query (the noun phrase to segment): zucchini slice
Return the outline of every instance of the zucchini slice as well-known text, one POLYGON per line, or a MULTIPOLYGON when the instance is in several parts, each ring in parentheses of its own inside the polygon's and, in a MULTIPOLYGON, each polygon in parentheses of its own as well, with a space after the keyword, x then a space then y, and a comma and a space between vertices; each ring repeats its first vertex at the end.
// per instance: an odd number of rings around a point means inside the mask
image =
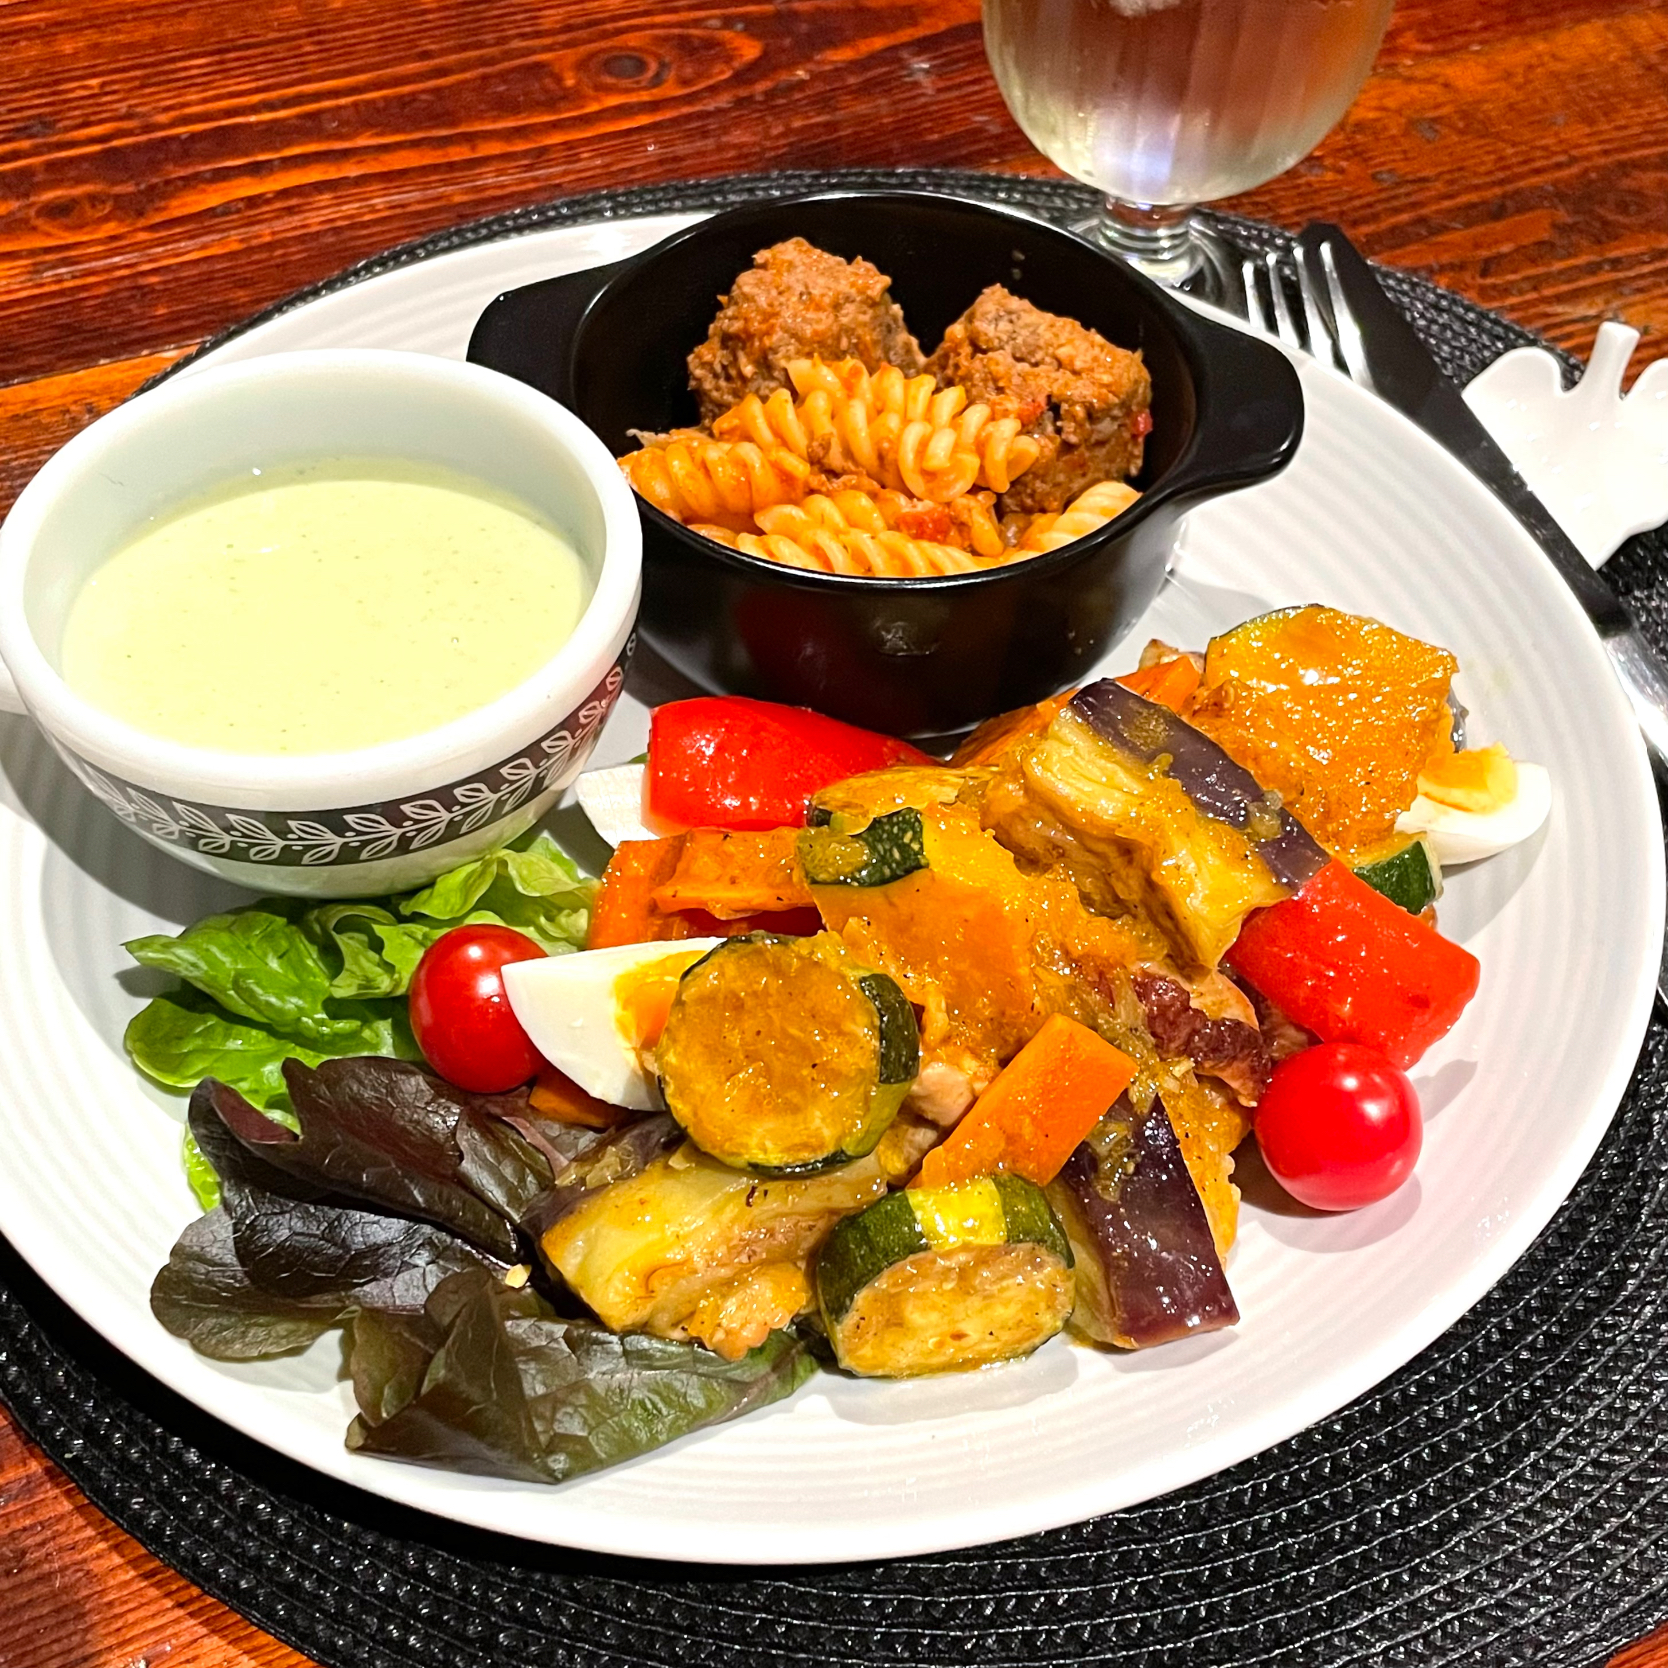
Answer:
POLYGON ((1355 869, 1354 873, 1363 881, 1411 914, 1419 915, 1434 904, 1442 892, 1441 869, 1429 840, 1423 836, 1417 836, 1389 855, 1355 869))
POLYGON ((799 836, 799 857, 809 884, 881 887, 927 867, 921 811, 910 806, 874 819, 858 830, 846 833, 840 826, 840 818, 813 806, 811 814, 815 821, 799 836))
POLYGON ((658 1046, 658 1069, 668 1109, 697 1147, 725 1164, 763 1174, 804 1174, 841 1164, 869 1153, 893 1121, 919 1068, 919 1034, 913 1010, 892 978, 859 965, 837 936, 825 932, 809 939, 756 934, 723 943, 684 972, 658 1046))
POLYGON ((1066 1236, 1041 1190, 1021 1178, 1002 1175, 946 1188, 897 1191, 837 1225, 818 1257, 818 1305, 840 1365, 861 1376, 904 1377, 963 1370, 1029 1354, 1064 1328, 1074 1303, 1073 1258, 1066 1236))

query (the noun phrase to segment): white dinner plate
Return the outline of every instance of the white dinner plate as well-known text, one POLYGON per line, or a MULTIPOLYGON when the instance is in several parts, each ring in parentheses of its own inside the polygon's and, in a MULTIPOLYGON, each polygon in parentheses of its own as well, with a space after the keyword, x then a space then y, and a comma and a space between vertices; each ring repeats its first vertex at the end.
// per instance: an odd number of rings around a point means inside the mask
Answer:
MULTIPOLYGON (((789 1402, 593 1477, 554 1489, 454 1475, 348 1454, 342 1438, 353 1408, 334 1335, 302 1357, 240 1367, 213 1363, 165 1333, 148 1310, 148 1284, 195 1209, 178 1162, 183 1103, 141 1083, 119 1048, 123 1025, 157 983, 125 963, 123 939, 179 927, 236 895, 146 846, 80 788, 25 720, 0 717, 0 1230, 73 1307, 125 1354, 208 1413, 322 1472, 418 1509, 516 1536, 650 1558, 769 1563, 878 1558, 982 1543, 1079 1520, 1183 1486, 1282 1440, 1364 1392, 1434 1339, 1497 1281, 1554 1213, 1593 1152, 1625 1089, 1648 1018, 1663 921, 1663 848, 1644 751, 1592 631, 1542 556, 1492 497, 1425 435, 1340 377, 1302 360, 1308 430, 1295 465, 1275 481, 1202 507, 1187 524, 1175 576, 1139 632, 1109 658, 1126 670, 1149 632, 1186 644, 1272 606, 1316 600, 1372 615, 1457 652, 1474 735, 1550 767, 1556 796, 1549 824, 1531 844, 1451 878, 1442 923, 1482 959, 1482 990, 1455 1030, 1415 1071, 1429 1124, 1417 1178, 1379 1206, 1335 1218, 1298 1212, 1261 1190, 1248 1199, 1228 1272, 1244 1319, 1234 1330, 1126 1356, 1052 1343, 1028 1361, 964 1377, 888 1385, 820 1375, 789 1402)), ((475 316, 501 289, 631 252, 694 218, 678 216, 541 231, 400 268, 286 313, 218 350, 213 361, 327 345, 398 347, 461 357, 475 316)), ((628 759, 644 745, 647 709, 628 694, 604 737, 597 765, 628 759)), ((278 648, 263 675, 286 676, 278 648)))

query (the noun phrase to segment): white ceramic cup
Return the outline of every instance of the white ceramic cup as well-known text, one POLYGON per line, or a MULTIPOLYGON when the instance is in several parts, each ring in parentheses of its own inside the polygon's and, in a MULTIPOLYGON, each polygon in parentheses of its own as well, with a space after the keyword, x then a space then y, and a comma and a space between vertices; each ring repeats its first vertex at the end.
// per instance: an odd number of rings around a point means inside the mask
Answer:
MULTIPOLYGON (((581 769, 622 686, 640 594, 641 532, 632 493, 602 442, 565 408, 515 380, 475 365, 415 353, 320 349, 186 371, 107 414, 64 446, 25 487, 0 531, 0 709, 29 713, 80 780, 134 831, 185 861, 259 890, 322 897, 368 896, 410 888, 528 829, 581 769), (156 515, 210 487, 264 468, 334 456, 428 463, 477 477, 539 509, 579 553, 591 594, 573 636, 533 675, 492 703, 427 733, 354 752, 290 757, 250 756, 191 747, 145 734, 80 698, 56 669, 66 616, 88 575, 156 515)), ((284 643, 250 643, 249 676, 284 678, 284 643)))

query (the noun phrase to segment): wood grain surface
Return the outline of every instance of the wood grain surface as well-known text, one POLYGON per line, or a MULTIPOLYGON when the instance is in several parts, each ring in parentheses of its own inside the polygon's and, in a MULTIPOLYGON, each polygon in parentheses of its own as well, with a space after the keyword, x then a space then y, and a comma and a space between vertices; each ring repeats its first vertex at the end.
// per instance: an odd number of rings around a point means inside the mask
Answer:
MULTIPOLYGON (((0 510, 55 446, 197 341, 294 289, 397 242, 499 210, 591 188, 785 167, 951 165, 1048 172, 1006 114, 984 63, 975 0, 590 0, 0 0, 0 510)), ((1315 216, 1339 220, 1375 257, 1408 267, 1585 353, 1600 318, 1621 317, 1645 330, 1644 354, 1662 353, 1668 321, 1668 4, 1650 0, 1400 0, 1377 70, 1343 124, 1296 170, 1229 206, 1294 228, 1315 216)), ((172 1575, 93 1509, 0 1412, 0 1668, 297 1668, 304 1660, 172 1575)), ((1668 1640, 1656 1635, 1617 1656, 1613 1668, 1665 1668, 1668 1640)))

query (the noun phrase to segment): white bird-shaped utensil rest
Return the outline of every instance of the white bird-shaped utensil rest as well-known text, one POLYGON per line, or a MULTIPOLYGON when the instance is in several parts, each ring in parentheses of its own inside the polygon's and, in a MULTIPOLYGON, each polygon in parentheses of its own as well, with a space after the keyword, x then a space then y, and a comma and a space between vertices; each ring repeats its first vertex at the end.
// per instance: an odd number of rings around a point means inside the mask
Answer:
POLYGON ((1535 492, 1593 566, 1600 566, 1626 538, 1668 522, 1668 358, 1646 368, 1626 397, 1620 392, 1623 374, 1640 336, 1638 330, 1610 320, 1600 325, 1590 362, 1577 386, 1564 390, 1559 362, 1545 349, 1530 347, 1511 350, 1489 365, 1464 391, 1468 403, 1535 492))

